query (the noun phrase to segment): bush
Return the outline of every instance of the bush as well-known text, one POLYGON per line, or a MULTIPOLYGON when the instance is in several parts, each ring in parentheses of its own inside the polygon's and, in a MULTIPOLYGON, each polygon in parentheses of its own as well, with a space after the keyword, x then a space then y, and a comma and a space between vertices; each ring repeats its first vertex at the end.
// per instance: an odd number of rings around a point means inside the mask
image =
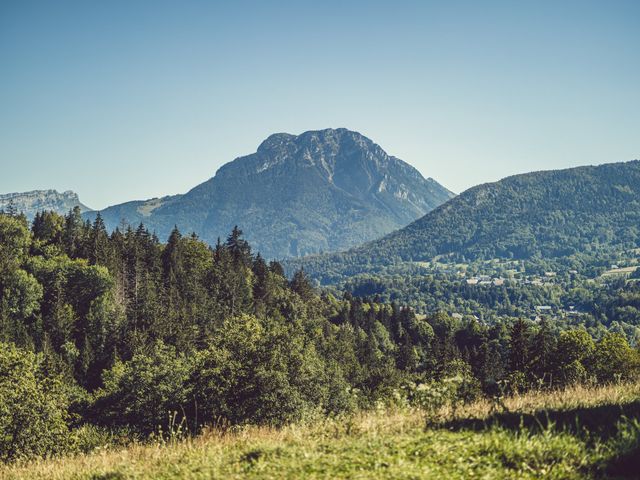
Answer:
POLYGON ((433 423, 437 420, 437 415, 442 408, 449 405, 455 409, 460 401, 458 392, 463 382, 463 377, 459 375, 452 377, 447 377, 441 380, 437 380, 410 386, 409 397, 410 403, 418 408, 424 413, 426 424, 429 425, 433 423))
POLYGON ((158 341, 149 354, 141 353, 135 354, 131 360, 126 362, 119 361, 109 370, 103 374, 104 386, 97 391, 91 410, 96 419, 108 425, 129 426, 143 433, 151 433, 156 429, 168 426, 174 411, 180 415, 184 412, 191 397, 187 382, 192 370, 192 360, 183 354, 177 354, 174 348, 158 341))
POLYGON ((577 382, 581 382, 585 380, 587 376, 587 371, 586 367, 592 357, 595 347, 595 343, 587 331, 583 329, 573 329, 561 332, 553 355, 554 361, 554 382, 559 386, 567 386, 577 382))
POLYGON ((570 363, 564 366, 562 371, 561 382, 565 385, 578 384, 586 382, 588 378, 588 374, 586 369, 582 363, 577 360, 575 360, 570 363))
POLYGON ((632 379, 638 375, 640 365, 638 353, 631 348, 625 338, 621 335, 617 333, 607 333, 596 346, 591 360, 593 371, 599 383, 608 383, 616 381, 632 379))
POLYGON ((515 371, 508 374, 505 380, 506 391, 510 394, 517 395, 524 392, 528 390, 529 386, 525 373, 519 371, 515 371))
POLYGON ((74 452, 87 453, 100 449, 109 448, 115 446, 125 446, 139 439, 136 433, 126 428, 110 428, 89 424, 84 424, 71 431, 70 450, 74 452))
POLYGON ((68 403, 62 383, 59 378, 51 375, 45 378, 41 370, 42 356, 21 350, 10 344, 0 343, 0 460, 5 461, 55 454, 65 450, 69 447, 68 403))
POLYGON ((460 359, 448 364, 444 378, 416 385, 410 386, 409 397, 409 402, 423 411, 428 425, 436 421, 438 412, 445 406, 449 406, 455 411, 459 405, 470 402, 477 398, 480 393, 480 386, 478 380, 474 377, 468 364, 460 359))
MULTIPOLYGON (((204 422, 213 422, 222 418, 234 424, 243 423, 255 423, 276 425, 303 420, 320 411, 329 409, 331 393, 336 396, 347 395, 346 385, 339 376, 329 375, 325 363, 317 353, 313 344, 295 324, 272 318, 261 319, 248 315, 243 315, 225 321, 209 348, 201 352, 194 372, 193 389, 199 410, 199 418, 204 422)), ((333 397, 331 404, 339 408, 350 402, 333 397)), ((333 373, 340 373, 336 368, 333 373)))

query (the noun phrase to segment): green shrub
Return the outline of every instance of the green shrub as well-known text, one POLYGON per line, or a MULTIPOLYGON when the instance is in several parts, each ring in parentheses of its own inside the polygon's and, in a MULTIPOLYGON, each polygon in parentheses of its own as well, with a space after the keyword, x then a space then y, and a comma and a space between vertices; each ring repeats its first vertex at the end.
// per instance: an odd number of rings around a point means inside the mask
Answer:
POLYGON ((589 363, 595 349, 595 344, 592 338, 586 330, 581 329, 573 329, 560 332, 559 338, 553 355, 554 361, 554 383, 559 386, 567 386, 577 382, 581 382, 585 380, 587 376, 587 364, 589 363))
POLYGON ((192 371, 192 363, 190 358, 183 354, 177 354, 174 347, 168 346, 161 342, 157 342, 149 353, 139 353, 134 355, 130 361, 124 362, 119 361, 109 370, 103 374, 104 386, 97 391, 91 410, 97 420, 107 425, 130 426, 143 433, 149 433, 167 426, 173 412, 184 412, 191 397, 187 383, 192 371))
POLYGON ((21 350, 10 344, 0 343, 0 460, 5 461, 54 454, 65 450, 69 447, 68 410, 68 403, 63 386, 59 378, 50 375, 45 378, 41 369, 42 356, 21 350))
POLYGON ((617 333, 608 333, 598 342, 593 353, 591 361, 593 372, 600 383, 610 383, 615 381, 626 380, 634 378, 638 375, 640 365, 638 352, 634 351, 623 336, 617 333))
POLYGON ((259 319, 248 314, 226 320, 210 347, 200 353, 194 373, 193 387, 202 423, 214 422, 221 418, 235 424, 244 422, 278 425, 292 421, 300 421, 322 410, 328 410, 330 403, 339 408, 350 402, 336 397, 347 394, 347 386, 335 368, 330 376, 324 362, 298 326, 273 318, 259 319))
POLYGON ((441 380, 435 380, 428 382, 410 386, 409 392, 409 396, 411 404, 420 409, 425 416, 425 420, 427 425, 434 423, 437 419, 437 415, 441 408, 450 405, 455 409, 460 400, 458 395, 458 391, 463 383, 463 379, 461 375, 452 377, 448 377, 441 380))
POLYGON ((109 428, 90 424, 84 424, 74 429, 70 432, 70 450, 74 452, 84 453, 88 453, 95 450, 117 446, 125 446, 139 439, 136 433, 124 427, 118 428, 113 427, 109 428))
POLYGON ((579 383, 583 383, 587 380, 588 376, 587 370, 583 364, 579 360, 575 360, 568 364, 565 365, 561 373, 561 382, 565 385, 569 385, 579 383))
POLYGON ((527 391, 529 387, 529 383, 526 376, 524 372, 518 371, 514 371, 507 375, 505 380, 506 392, 513 394, 519 394, 527 391))

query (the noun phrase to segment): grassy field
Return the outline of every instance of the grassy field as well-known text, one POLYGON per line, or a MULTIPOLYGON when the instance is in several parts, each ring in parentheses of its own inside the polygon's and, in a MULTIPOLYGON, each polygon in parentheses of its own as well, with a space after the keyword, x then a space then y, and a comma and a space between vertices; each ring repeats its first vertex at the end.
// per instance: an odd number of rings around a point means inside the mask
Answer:
POLYGON ((636 266, 630 266, 632 267, 627 267, 612 269, 606 271, 602 273, 601 277, 620 275, 629 275, 636 271, 640 267, 636 266))
POLYGON ((640 383, 598 388, 577 387, 563 392, 530 394, 506 399, 503 406, 497 407, 489 401, 481 401, 454 410, 446 409, 440 412, 438 425, 426 428, 423 415, 419 412, 404 408, 386 408, 349 417, 278 429, 249 427, 233 432, 208 431, 197 437, 165 444, 136 444, 122 449, 104 448, 86 455, 37 461, 0 467, 0 479, 124 479, 295 478, 412 479, 515 478, 640 478, 640 383))

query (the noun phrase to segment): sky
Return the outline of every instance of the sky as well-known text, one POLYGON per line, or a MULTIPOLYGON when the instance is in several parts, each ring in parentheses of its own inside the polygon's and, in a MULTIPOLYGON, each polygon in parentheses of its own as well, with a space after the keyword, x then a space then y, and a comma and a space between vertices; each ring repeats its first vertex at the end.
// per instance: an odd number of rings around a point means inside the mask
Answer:
POLYGON ((84 203, 95 209, 122 202, 184 192, 213 176, 222 164, 252 152, 271 133, 346 127, 368 136, 389 153, 406 161, 455 192, 516 173, 640 159, 640 1, 420 1, 161 1, 58 1, 0 0, 0 193, 50 188, 77 191, 84 203))

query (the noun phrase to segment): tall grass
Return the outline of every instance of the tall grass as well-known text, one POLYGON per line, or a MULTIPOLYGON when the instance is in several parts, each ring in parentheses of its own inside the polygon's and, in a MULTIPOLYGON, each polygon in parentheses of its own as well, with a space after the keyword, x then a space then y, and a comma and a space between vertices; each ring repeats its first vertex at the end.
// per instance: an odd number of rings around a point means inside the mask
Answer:
POLYGON ((460 406, 454 409, 446 405, 439 413, 442 420, 463 419, 487 419, 493 414, 502 409, 514 413, 534 413, 538 411, 552 410, 556 411, 607 405, 624 405, 640 400, 640 382, 605 385, 596 387, 587 385, 577 384, 562 390, 533 390, 521 395, 512 395, 501 399, 500 405, 488 398, 482 398, 472 403, 460 406))
POLYGON ((170 442, 134 443, 126 447, 99 449, 90 453, 68 457, 39 460, 0 467, 0 479, 158 479, 181 478, 195 479, 226 478, 605 478, 609 475, 634 475, 640 430, 637 418, 625 416, 625 411, 640 403, 640 383, 599 387, 578 386, 555 392, 533 392, 503 399, 504 407, 501 411, 490 401, 482 400, 452 410, 443 407, 439 426, 425 429, 424 414, 420 410, 393 406, 305 424, 291 425, 280 429, 252 426, 240 428, 210 428, 198 436, 170 442), (608 425, 606 436, 586 430, 569 429, 553 422, 553 415, 574 412, 578 415, 605 408, 620 412, 613 424, 608 425), (544 412, 552 421, 534 428, 524 425, 501 424, 501 415, 532 415, 544 412), (477 422, 467 429, 465 422, 477 422))

